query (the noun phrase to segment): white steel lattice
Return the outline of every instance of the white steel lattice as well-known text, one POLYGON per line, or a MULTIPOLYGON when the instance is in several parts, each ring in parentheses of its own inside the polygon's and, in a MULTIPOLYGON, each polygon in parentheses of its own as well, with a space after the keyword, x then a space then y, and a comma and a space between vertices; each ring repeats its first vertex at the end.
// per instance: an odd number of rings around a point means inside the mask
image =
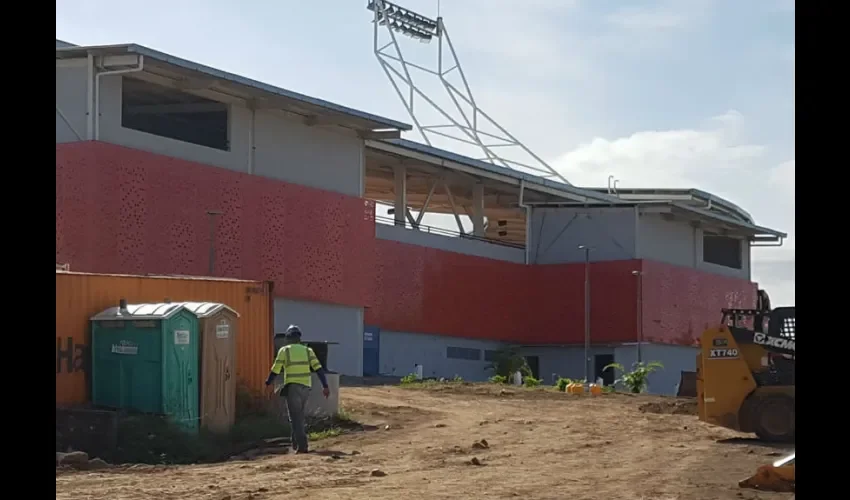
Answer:
POLYGON ((457 141, 480 149, 484 156, 478 159, 496 165, 559 181, 571 185, 565 178, 478 107, 441 16, 434 20, 384 0, 369 0, 367 8, 374 13, 374 52, 381 66, 426 144, 433 147, 432 140, 435 136, 457 141), (436 38, 436 69, 413 63, 405 59, 399 44, 397 33, 428 44, 436 38), (437 103, 415 84, 414 74, 438 79, 454 106, 447 109, 437 103), (416 114, 416 101, 425 103, 441 117, 438 123, 423 123, 423 119, 416 114), (531 161, 522 162, 509 158, 510 152, 520 152, 531 161), (378 45, 382 26, 389 36, 389 41, 383 45, 378 45), (456 85, 447 79, 454 74, 458 75, 460 83, 456 85))

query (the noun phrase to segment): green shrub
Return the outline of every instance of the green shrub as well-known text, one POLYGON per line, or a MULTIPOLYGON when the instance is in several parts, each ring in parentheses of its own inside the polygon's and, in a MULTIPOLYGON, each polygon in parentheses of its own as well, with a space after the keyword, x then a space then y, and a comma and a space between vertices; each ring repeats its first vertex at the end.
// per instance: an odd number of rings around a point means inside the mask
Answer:
POLYGON ((646 390, 649 375, 659 369, 663 369, 663 364, 657 361, 652 361, 647 363, 641 362, 634 363, 631 371, 626 371, 624 367, 618 363, 612 363, 603 368, 603 370, 613 369, 618 370, 622 373, 621 378, 617 379, 614 384, 621 384, 627 388, 631 393, 641 393, 646 390))
POLYGON ((451 381, 456 383, 460 383, 464 382, 464 379, 458 375, 455 375, 451 381))
POLYGON ((541 380, 537 379, 532 376, 528 376, 524 377, 523 382, 524 386, 527 387, 536 387, 540 385, 541 384, 541 380))
POLYGON ((560 391, 565 393, 567 385, 572 384, 573 380, 568 378, 564 378, 562 377, 557 379, 555 386, 560 391))
POLYGON ((490 377, 489 381, 492 383, 497 384, 506 384, 508 380, 509 379, 505 376, 501 375, 495 375, 491 377, 490 377))
POLYGON ((411 373, 403 377, 402 378, 400 383, 402 384, 400 385, 408 385, 413 384, 419 382, 419 379, 418 379, 416 374, 412 373, 411 373))

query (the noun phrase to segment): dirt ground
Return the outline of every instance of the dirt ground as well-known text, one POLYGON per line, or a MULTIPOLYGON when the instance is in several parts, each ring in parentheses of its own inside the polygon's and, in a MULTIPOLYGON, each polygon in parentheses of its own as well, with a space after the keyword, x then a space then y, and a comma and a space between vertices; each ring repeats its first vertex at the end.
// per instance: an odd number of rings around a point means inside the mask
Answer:
POLYGON ((56 472, 56 499, 127 499, 266 500, 290 498, 363 500, 517 498, 527 499, 624 500, 790 499, 794 495, 738 489, 737 481, 753 473, 757 466, 774 461, 788 450, 768 447, 742 435, 698 422, 693 402, 672 398, 610 394, 592 398, 553 392, 491 386, 454 384, 429 388, 371 387, 342 388, 342 407, 371 429, 316 442, 313 454, 260 457, 256 460, 197 466, 132 466, 93 472, 56 472))

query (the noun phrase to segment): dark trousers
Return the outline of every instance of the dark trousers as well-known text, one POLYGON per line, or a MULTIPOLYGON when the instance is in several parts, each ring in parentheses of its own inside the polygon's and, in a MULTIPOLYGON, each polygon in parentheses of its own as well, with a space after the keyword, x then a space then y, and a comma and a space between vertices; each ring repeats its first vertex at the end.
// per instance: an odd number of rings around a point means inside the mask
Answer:
POLYGON ((291 431, 291 442, 293 447, 298 451, 308 451, 308 440, 306 430, 306 406, 310 392, 310 388, 301 384, 293 383, 288 383, 280 393, 285 399, 291 431))

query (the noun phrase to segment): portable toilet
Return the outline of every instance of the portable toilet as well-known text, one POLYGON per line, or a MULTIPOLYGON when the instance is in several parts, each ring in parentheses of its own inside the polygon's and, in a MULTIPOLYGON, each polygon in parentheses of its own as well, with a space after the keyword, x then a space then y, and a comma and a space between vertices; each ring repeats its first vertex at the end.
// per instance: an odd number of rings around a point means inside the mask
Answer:
POLYGON ((178 425, 190 430, 198 429, 199 407, 198 403, 199 369, 198 317, 180 303, 128 304, 122 299, 117 307, 112 307, 92 317, 91 347, 92 359, 92 401, 94 405, 120 409, 129 409, 147 413, 164 414, 173 418, 178 425))
POLYGON ((200 402, 201 426, 211 431, 221 433, 229 431, 235 422, 236 413, 236 338, 238 330, 239 314, 228 306, 220 303, 202 302, 186 302, 182 305, 196 315, 199 320, 200 358, 200 402))

